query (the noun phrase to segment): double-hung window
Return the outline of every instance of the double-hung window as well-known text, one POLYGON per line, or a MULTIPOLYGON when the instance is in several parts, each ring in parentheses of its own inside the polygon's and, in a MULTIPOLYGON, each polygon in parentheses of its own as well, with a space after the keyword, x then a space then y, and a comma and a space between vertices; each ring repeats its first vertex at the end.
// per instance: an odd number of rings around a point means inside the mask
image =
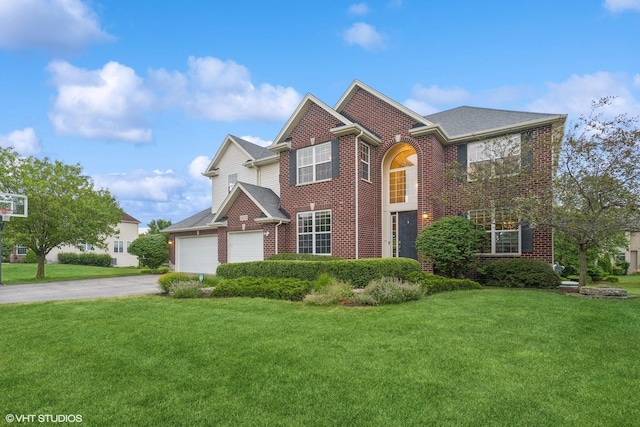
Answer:
POLYGON ((467 162, 469 177, 473 180, 473 175, 480 172, 485 167, 491 167, 490 173, 493 177, 516 172, 514 166, 519 164, 521 151, 520 147, 521 143, 521 134, 513 134, 503 137, 484 141, 469 143, 467 147, 468 153, 467 162))
POLYGON ((317 145, 297 150, 296 154, 297 156, 296 162, 297 166, 297 183, 302 184, 331 179, 332 174, 331 153, 331 141, 317 145))
POLYGON ((331 210, 324 210, 322 211, 302 212, 297 214, 297 227, 298 253, 324 254, 328 255, 331 254, 331 210))
POLYGON ((482 249, 484 254, 520 254, 520 229, 518 219, 509 208, 497 208, 495 209, 485 209, 469 211, 469 219, 477 224, 485 230, 489 236, 489 240, 486 247, 482 249))
POLYGON ((114 242, 113 240, 114 247, 113 253, 124 253, 124 242, 122 241, 116 240, 114 242))
POLYGON ((360 149, 360 153, 361 175, 361 179, 368 181, 370 181, 370 147, 368 144, 361 142, 360 149))

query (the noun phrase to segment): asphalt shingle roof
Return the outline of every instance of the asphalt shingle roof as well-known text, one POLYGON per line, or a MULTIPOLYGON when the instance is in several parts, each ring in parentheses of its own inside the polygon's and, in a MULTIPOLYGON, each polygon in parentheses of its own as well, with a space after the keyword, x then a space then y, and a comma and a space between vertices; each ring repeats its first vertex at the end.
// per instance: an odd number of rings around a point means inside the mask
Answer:
POLYGON ((230 135, 247 153, 257 160, 264 158, 273 156, 275 153, 263 147, 233 135, 230 135))
POLYGON ((251 195, 268 214, 270 216, 274 218, 289 218, 288 214, 280 209, 280 199, 271 189, 242 182, 241 184, 245 191, 251 195))
POLYGON ((166 232, 185 229, 190 228, 194 228, 205 227, 213 219, 214 215, 211 211, 210 207, 206 209, 172 225, 160 231, 166 232))
POLYGON ((555 117, 559 114, 551 114, 504 110, 463 106, 456 108, 425 116, 426 119, 442 127, 449 137, 455 137, 461 135, 480 132, 508 126, 514 126, 529 121, 555 117))

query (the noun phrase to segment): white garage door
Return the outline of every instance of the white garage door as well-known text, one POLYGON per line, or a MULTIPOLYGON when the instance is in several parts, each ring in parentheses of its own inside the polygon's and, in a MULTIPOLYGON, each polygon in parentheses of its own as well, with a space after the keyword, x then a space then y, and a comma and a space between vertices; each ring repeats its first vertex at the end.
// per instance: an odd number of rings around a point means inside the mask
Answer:
POLYGON ((218 263, 218 235, 214 236, 190 237, 176 238, 176 270, 181 272, 196 273, 215 274, 218 263))
POLYGON ((263 231, 253 231, 249 232, 228 233, 228 262, 237 262, 256 261, 264 259, 263 250, 263 231))

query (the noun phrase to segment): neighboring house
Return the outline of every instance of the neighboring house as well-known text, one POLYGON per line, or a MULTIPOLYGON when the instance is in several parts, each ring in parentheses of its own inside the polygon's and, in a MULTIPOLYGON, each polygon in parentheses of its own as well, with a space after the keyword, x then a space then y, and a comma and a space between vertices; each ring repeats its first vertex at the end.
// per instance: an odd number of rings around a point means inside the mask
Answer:
POLYGON ((102 254, 108 254, 112 257, 111 266, 121 267, 138 266, 138 258, 128 253, 128 248, 132 241, 138 238, 139 234, 138 227, 140 222, 136 219, 124 212, 121 221, 116 227, 116 234, 112 236, 107 237, 104 242, 108 247, 105 249, 97 248, 87 244, 80 243, 76 246, 63 246, 52 250, 46 257, 47 263, 58 263, 58 253, 77 253, 84 252, 102 254))
POLYGON ((453 190, 464 183, 446 177, 444 165, 456 161, 469 167, 486 160, 478 148, 496 138, 507 138, 515 143, 532 137, 534 151, 528 160, 534 168, 549 169, 549 182, 537 183, 536 192, 550 183, 553 158, 552 138, 563 132, 566 115, 520 112, 468 107, 461 107, 423 117, 357 80, 351 85, 333 108, 310 94, 306 95, 269 147, 263 148, 234 136, 228 135, 204 173, 212 181, 212 205, 206 209, 163 230, 169 233, 171 261, 177 271, 213 273, 219 263, 260 260, 276 253, 291 252, 335 255, 346 258, 397 257, 417 258, 415 240, 419 231, 434 220, 446 215, 465 214, 485 227, 493 242, 484 257, 525 257, 553 263, 552 233, 549 228, 520 226, 518 219, 509 215, 508 206, 489 206, 485 209, 465 212, 455 205, 443 206, 433 196, 446 189, 453 190))
POLYGON ((635 231, 633 232, 627 232, 626 236, 629 240, 629 244, 628 248, 624 248, 624 251, 619 254, 618 259, 629 262, 629 267, 626 274, 632 274, 635 272, 640 270, 640 266, 638 263, 638 252, 640 249, 640 232, 635 231))

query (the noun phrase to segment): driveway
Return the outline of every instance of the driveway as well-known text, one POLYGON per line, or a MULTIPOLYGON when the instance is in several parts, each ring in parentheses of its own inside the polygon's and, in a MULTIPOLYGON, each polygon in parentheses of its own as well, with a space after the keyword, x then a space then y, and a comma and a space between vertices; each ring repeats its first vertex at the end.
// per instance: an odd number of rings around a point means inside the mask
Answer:
POLYGON ((12 285, 0 285, 0 304, 66 300, 90 299, 108 297, 113 297, 159 293, 160 289, 157 280, 159 276, 155 275, 142 275, 140 276, 130 276, 58 282, 52 282, 40 284, 12 285))

